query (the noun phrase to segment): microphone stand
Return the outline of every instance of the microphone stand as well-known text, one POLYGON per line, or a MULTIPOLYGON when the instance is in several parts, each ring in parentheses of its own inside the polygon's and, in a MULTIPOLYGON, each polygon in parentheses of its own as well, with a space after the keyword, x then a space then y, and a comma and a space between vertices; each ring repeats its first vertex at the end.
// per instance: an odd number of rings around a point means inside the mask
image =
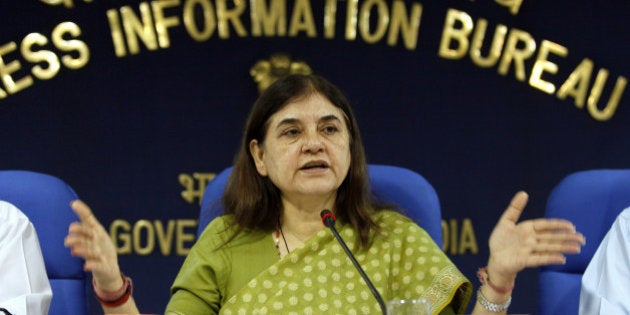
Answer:
POLYGON ((367 285, 378 302, 383 314, 386 315, 386 307, 384 301, 381 296, 352 253, 334 226, 336 221, 336 218, 333 213, 329 210, 325 209, 320 214, 323 224, 330 229, 337 240, 340 244, 367 285))

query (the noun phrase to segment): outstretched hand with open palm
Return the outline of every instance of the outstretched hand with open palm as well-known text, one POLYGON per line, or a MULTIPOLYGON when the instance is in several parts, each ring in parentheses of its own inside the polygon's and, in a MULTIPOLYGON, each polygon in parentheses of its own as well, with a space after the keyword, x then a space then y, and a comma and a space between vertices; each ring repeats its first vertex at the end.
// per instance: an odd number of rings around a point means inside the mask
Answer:
POLYGON ((495 226, 489 239, 490 257, 487 270, 492 270, 494 274, 493 282, 501 282, 508 283, 513 282, 517 273, 526 268, 554 264, 562 264, 566 261, 565 254, 579 253, 581 247, 585 242, 584 236, 576 231, 575 227, 571 222, 561 219, 552 219, 540 218, 518 222, 522 212, 527 204, 528 196, 525 192, 521 191, 515 195, 495 226))

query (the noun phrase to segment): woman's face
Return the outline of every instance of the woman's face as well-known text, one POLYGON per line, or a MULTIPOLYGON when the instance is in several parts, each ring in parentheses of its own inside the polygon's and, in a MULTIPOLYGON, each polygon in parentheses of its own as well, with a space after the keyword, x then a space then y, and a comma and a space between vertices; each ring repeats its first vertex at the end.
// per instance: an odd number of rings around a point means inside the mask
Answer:
POLYGON ((283 198, 328 197, 334 195, 346 176, 349 169, 351 159, 350 154, 349 133, 344 114, 340 109, 335 106, 325 97, 318 93, 299 98, 289 103, 269 118, 268 128, 263 144, 254 139, 249 143, 250 150, 255 162, 258 173, 269 178, 282 192, 283 198))

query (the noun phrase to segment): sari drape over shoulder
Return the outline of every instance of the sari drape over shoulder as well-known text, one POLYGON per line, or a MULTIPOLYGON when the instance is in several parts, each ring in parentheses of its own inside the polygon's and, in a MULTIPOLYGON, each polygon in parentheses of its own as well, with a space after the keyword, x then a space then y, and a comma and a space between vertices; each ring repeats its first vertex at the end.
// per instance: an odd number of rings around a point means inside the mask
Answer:
MULTIPOLYGON (((343 249, 328 229, 324 229, 279 261, 270 233, 246 232, 225 246, 212 250, 208 254, 198 255, 194 247, 172 288, 174 295, 167 309, 184 314, 197 314, 187 307, 196 299, 210 306, 206 311, 217 311, 221 314, 381 314, 380 306, 343 249), (258 246, 276 257, 254 251, 247 261, 233 261, 234 255, 225 253, 239 251, 239 246, 250 250, 258 246), (184 268, 194 268, 206 264, 201 269, 214 276, 203 276, 199 280, 200 272, 187 272, 184 268), (216 260, 216 255, 225 257, 221 263, 208 263, 207 259, 216 260), (244 237, 257 242, 254 246, 245 244, 244 237), (230 272, 230 276, 218 276, 223 272, 230 272), (244 272, 247 276, 235 276, 237 272, 244 272)), ((458 313, 464 312, 472 294, 472 286, 424 230, 409 219, 396 212, 388 211, 378 211, 375 218, 380 227, 379 233, 374 236, 368 249, 354 254, 384 300, 427 298, 430 302, 432 313, 436 314, 449 305, 458 313)), ((337 229, 350 248, 354 248, 357 233, 348 225, 337 222, 337 229)), ((217 230, 203 233, 212 233, 217 237, 217 230)), ((217 226, 224 225, 212 222, 217 226)))

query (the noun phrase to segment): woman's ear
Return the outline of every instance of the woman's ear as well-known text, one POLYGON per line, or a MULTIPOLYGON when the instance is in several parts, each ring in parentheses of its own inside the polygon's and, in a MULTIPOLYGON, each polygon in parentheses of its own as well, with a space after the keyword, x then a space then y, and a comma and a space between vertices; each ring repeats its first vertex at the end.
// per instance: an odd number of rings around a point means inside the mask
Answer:
POLYGON ((249 146, 250 153, 253 159, 256 166, 257 172, 262 176, 267 176, 267 173, 263 158, 264 152, 263 148, 261 146, 256 139, 254 139, 250 141, 249 146))

